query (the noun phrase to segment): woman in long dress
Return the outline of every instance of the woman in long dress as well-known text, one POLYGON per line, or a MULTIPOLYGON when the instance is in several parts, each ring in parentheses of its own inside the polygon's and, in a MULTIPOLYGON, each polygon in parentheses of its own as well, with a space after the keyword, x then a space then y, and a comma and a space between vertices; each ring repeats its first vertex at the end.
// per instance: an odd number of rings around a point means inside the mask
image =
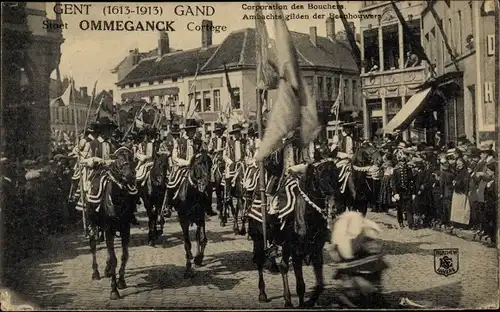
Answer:
POLYGON ((468 196, 468 184, 469 174, 466 167, 465 162, 461 157, 456 160, 455 174, 455 178, 452 183, 454 192, 453 191, 452 203, 451 216, 450 221, 458 225, 464 227, 468 227, 470 220, 470 206, 468 196))

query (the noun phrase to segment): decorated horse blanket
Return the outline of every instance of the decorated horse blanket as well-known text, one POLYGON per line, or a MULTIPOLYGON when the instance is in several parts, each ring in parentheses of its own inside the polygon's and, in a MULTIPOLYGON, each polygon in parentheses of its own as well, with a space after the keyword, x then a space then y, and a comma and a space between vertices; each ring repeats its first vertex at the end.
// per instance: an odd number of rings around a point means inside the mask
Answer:
MULTIPOLYGON (((84 182, 88 185, 83 188, 88 190, 85 194, 86 202, 95 207, 95 211, 98 212, 104 206, 106 216, 116 217, 116 209, 115 209, 112 197, 112 186, 115 185, 125 194, 133 196, 138 194, 138 192, 134 184, 124 184, 120 182, 107 170, 102 170, 94 175, 91 180, 84 182)), ((81 199, 77 205, 76 210, 83 210, 84 204, 81 199)))
POLYGON ((144 186, 150 175, 154 162, 153 161, 149 161, 144 163, 139 163, 136 168, 136 182, 141 185, 144 186))
POLYGON ((189 171, 188 167, 180 167, 172 170, 168 179, 167 188, 175 191, 173 199, 185 200, 186 192, 187 194, 188 181, 188 177, 189 171))
MULTIPOLYGON (((240 161, 241 162, 234 163, 226 167, 226 169, 225 176, 226 180, 230 180, 231 185, 230 186, 234 188, 236 185, 238 178, 241 174, 245 172, 245 167, 244 163, 240 161)), ((220 183, 224 186, 228 182, 224 180, 220 183)))

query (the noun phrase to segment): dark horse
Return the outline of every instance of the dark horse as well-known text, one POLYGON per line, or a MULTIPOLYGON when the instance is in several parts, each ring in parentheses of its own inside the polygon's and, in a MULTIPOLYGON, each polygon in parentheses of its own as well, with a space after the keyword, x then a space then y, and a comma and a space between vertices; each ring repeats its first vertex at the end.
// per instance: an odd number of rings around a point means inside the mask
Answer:
POLYGON ((87 200, 86 211, 89 224, 89 229, 90 244, 93 260, 92 266, 93 270, 92 279, 97 281, 100 277, 96 256, 97 235, 99 227, 104 229, 106 245, 108 252, 108 258, 105 273, 105 277, 111 277, 111 287, 110 300, 119 299, 120 295, 117 289, 123 289, 127 287, 124 277, 125 275, 125 269, 129 256, 128 248, 130 239, 130 223, 133 217, 133 212, 136 204, 135 197, 137 194, 135 187, 135 176, 133 160, 134 156, 133 152, 125 147, 120 147, 113 155, 115 160, 110 166, 99 171, 90 181, 91 185, 87 200), (121 236, 122 254, 118 282, 116 278, 117 259, 114 247, 114 239, 117 232, 121 236))
POLYGON ((350 161, 341 161, 337 163, 339 170, 339 175, 340 191, 335 200, 335 205, 337 209, 337 214, 341 214, 348 209, 360 212, 365 216, 367 212, 371 192, 373 191, 368 179, 368 172, 373 164, 380 158, 380 154, 374 147, 367 144, 362 144, 357 150, 350 161))
POLYGON ((163 232, 164 218, 159 218, 166 190, 166 177, 168 169, 168 156, 164 154, 157 154, 153 160, 153 165, 149 172, 145 173, 145 177, 137 182, 139 194, 144 204, 148 217, 148 242, 150 246, 155 246, 156 240, 160 237, 163 232))
POLYGON ((212 164, 211 157, 204 151, 194 156, 188 168, 187 177, 183 179, 179 187, 179 193, 176 208, 184 239, 184 245, 186 256, 186 270, 184 276, 187 278, 193 276, 192 263, 193 256, 191 249, 191 242, 189 234, 189 229, 192 224, 196 224, 197 255, 194 258, 195 265, 201 266, 204 256, 204 251, 208 241, 206 236, 205 221, 205 205, 209 202, 206 197, 210 196, 208 188, 210 181, 210 172, 212 164))
MULTIPOLYGON (((282 247, 281 263, 279 265, 281 275, 283 280, 285 307, 293 307, 288 281, 288 274, 290 258, 292 259, 296 280, 296 289, 301 307, 314 306, 324 288, 323 271, 323 248, 328 238, 328 213, 325 199, 330 196, 335 196, 338 191, 338 169, 330 158, 320 162, 309 165, 302 177, 288 176, 276 195, 279 199, 278 204, 278 216, 283 219, 281 224, 274 223, 272 227, 283 226, 277 233, 278 241, 282 247), (316 285, 310 299, 306 302, 304 301, 305 289, 303 274, 303 266, 304 262, 308 263, 312 262, 316 279, 316 285)), ((254 219, 249 219, 249 231, 254 243, 254 258, 259 274, 259 301, 264 302, 268 301, 265 289, 265 284, 263 276, 263 270, 266 259, 262 230, 262 224, 254 219)))

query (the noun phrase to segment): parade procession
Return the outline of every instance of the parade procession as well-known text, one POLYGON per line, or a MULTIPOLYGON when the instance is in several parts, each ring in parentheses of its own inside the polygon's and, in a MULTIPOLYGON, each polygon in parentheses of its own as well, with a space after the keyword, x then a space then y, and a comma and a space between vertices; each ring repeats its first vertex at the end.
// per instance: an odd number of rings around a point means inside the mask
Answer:
MULTIPOLYGON (((126 49, 119 38, 104 48, 106 38, 74 44, 72 60, 61 76, 65 40, 75 41, 64 28, 46 31, 44 42, 57 43, 57 61, 47 58, 38 66, 30 51, 12 53, 4 46, 10 43, 14 52, 25 48, 15 45, 16 38, 2 43, 4 75, 12 70, 3 97, 11 97, 22 104, 2 104, 1 217, 2 229, 2 268, 0 308, 38 310, 39 309, 498 308, 498 76, 490 90, 481 86, 494 77, 487 70, 498 68, 498 45, 481 53, 481 30, 494 30, 498 42, 500 3, 496 0, 469 2, 475 38, 464 39, 473 49, 477 68, 469 67, 446 34, 454 27, 444 27, 439 16, 449 8, 465 15, 466 0, 463 7, 453 1, 334 1, 320 25, 326 25, 326 37, 317 35, 316 25, 303 34, 288 13, 301 5, 291 3, 230 3, 243 13, 256 14, 248 27, 223 34, 214 41, 208 16, 190 17, 200 23, 201 47, 182 46, 182 38, 175 45, 169 41, 183 31, 160 31, 151 42, 157 46, 148 53, 133 49, 113 69, 99 69, 89 94, 86 87, 78 87, 78 53, 101 46, 83 59, 106 57, 105 66, 118 58, 108 50, 126 49), (42 66, 55 75, 40 91, 42 66), (113 72, 113 91, 104 83, 101 72, 113 72), (430 43, 429 34, 440 33, 442 44, 430 43), (48 99, 45 111, 34 97, 42 95, 48 99)), ((3 7, 2 17, 9 16, 7 37, 21 38, 14 25, 24 19, 29 27, 33 12, 48 17, 48 10, 56 13, 51 23, 64 23, 69 5, 57 2, 45 8, 34 3, 3 7)), ((189 15, 183 5, 157 4, 160 9, 189 15)), ((314 5, 302 11, 318 17, 314 5)), ((221 22, 222 6, 212 5, 221 22)), ((210 12, 204 5, 198 12, 210 12)))

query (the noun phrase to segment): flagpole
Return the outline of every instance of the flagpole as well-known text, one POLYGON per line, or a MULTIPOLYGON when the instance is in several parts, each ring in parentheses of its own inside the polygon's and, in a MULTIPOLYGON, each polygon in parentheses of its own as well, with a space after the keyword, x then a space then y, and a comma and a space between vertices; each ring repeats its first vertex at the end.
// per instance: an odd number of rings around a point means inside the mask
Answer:
MULTIPOLYGON (((264 244, 264 248, 267 249, 267 222, 266 218, 267 210, 267 200, 265 190, 266 183, 265 180, 265 174, 264 161, 259 161, 259 187, 261 199, 261 204, 262 226, 264 244)), ((257 88, 256 92, 257 100, 257 116, 256 116, 258 128, 259 138, 262 143, 264 135, 263 122, 262 113, 263 101, 262 97, 263 93, 263 90, 257 88)))
POLYGON ((143 110, 148 103, 145 103, 137 113, 135 114, 134 119, 132 123, 124 135, 122 139, 122 140, 126 138, 129 132, 131 131, 134 126, 136 122, 136 120, 138 116, 143 110))
POLYGON ((75 117, 75 124, 76 146, 78 153, 77 158, 80 175, 79 181, 80 193, 80 197, 82 201, 83 205, 82 210, 82 218, 84 233, 85 234, 87 229, 86 222, 86 217, 85 213, 86 205, 86 196, 84 188, 83 177, 83 170, 81 162, 81 157, 79 139, 78 124, 78 120, 76 117, 77 110, 75 97, 74 90, 74 81, 72 80, 70 84, 70 99, 72 98, 73 105, 75 117))

